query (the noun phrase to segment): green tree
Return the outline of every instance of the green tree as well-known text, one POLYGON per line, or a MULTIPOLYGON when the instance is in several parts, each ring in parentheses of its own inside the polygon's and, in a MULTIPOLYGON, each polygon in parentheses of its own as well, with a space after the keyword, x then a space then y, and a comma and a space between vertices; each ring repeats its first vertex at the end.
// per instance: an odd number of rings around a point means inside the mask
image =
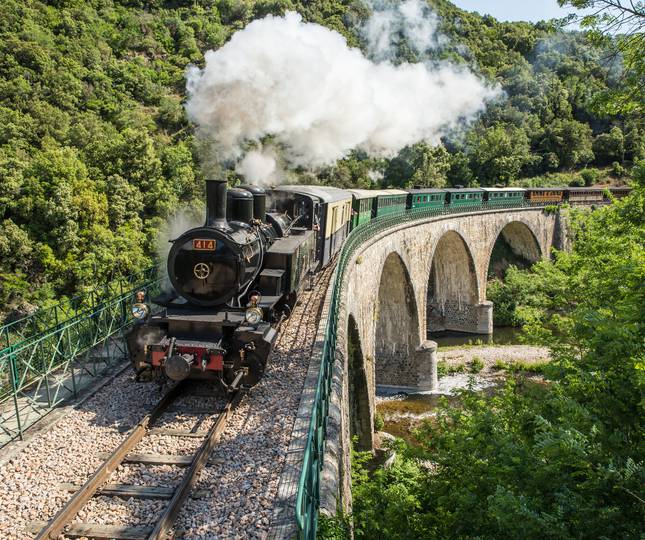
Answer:
POLYGON ((596 162, 600 165, 606 165, 616 161, 623 163, 625 156, 625 139, 622 131, 618 126, 613 126, 609 133, 603 133, 597 136, 593 143, 593 151, 596 158, 596 162))
POLYGON ((542 147, 546 152, 555 154, 558 158, 560 165, 569 169, 581 165, 586 165, 592 161, 594 157, 592 146, 592 131, 590 126, 575 120, 569 120, 557 119, 553 123, 546 127, 542 147))
POLYGON ((447 173, 450 167, 450 155, 443 145, 433 147, 425 143, 418 143, 402 150, 397 157, 391 160, 385 172, 384 184, 400 187, 409 187, 416 186, 440 188, 445 186, 447 181, 447 173))
POLYGON ((529 140, 524 130, 518 127, 499 124, 483 130, 473 130, 468 136, 467 146, 472 170, 476 171, 477 177, 482 185, 492 185, 497 183, 508 184, 519 177, 522 168, 535 162, 535 158, 531 155, 529 140))
POLYGON ((597 108, 607 114, 643 114, 643 79, 645 75, 645 62, 643 51, 645 40, 645 7, 641 1, 607 0, 558 0, 560 5, 589 10, 591 14, 571 15, 570 19, 580 22, 582 27, 586 29, 591 40, 599 46, 613 50, 616 56, 622 60, 623 69, 620 78, 607 90, 598 96, 596 100, 597 108))

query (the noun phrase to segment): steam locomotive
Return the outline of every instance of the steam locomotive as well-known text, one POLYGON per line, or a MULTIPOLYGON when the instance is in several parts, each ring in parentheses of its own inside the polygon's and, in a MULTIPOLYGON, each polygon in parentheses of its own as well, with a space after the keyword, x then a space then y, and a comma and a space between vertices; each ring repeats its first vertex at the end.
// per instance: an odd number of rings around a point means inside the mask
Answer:
POLYGON ((152 300, 162 311, 151 314, 142 294, 132 308, 137 322, 127 336, 130 358, 137 372, 179 381, 188 378, 218 379, 226 389, 239 385, 252 386, 261 378, 281 320, 289 316, 298 296, 311 274, 326 266, 341 248, 350 229, 377 217, 407 211, 441 210, 450 207, 468 208, 559 204, 565 202, 576 204, 600 204, 629 193, 629 188, 498 188, 379 190, 347 190, 318 186, 280 186, 268 191, 256 186, 244 186, 228 189, 225 181, 207 180, 207 216, 204 226, 189 230, 173 241, 166 267, 174 291, 152 300))
POLYGON ((163 309, 152 315, 141 296, 133 307, 133 314, 139 321, 126 336, 131 361, 138 373, 178 380, 189 378, 219 379, 226 388, 234 382, 250 387, 260 379, 275 338, 278 323, 289 315, 298 295, 312 273, 328 263, 341 246, 349 228, 351 197, 340 189, 284 186, 268 193, 261 187, 244 186, 228 189, 225 181, 211 180, 206 182, 207 216, 204 226, 189 230, 173 241, 167 260, 167 270, 173 291, 152 300, 163 309))

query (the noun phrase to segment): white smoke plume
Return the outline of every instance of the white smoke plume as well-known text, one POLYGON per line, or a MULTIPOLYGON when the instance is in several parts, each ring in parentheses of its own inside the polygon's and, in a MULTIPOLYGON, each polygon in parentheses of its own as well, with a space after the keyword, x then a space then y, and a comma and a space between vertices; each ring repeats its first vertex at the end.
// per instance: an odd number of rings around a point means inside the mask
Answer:
POLYGON ((161 265, 163 281, 161 285, 162 291, 172 291, 173 289, 167 274, 167 268, 165 263, 168 258, 169 252, 172 246, 171 242, 179 237, 185 232, 191 229, 201 226, 205 223, 206 211, 205 205, 197 203, 190 206, 180 208, 161 225, 157 233, 156 240, 156 256, 161 265))
POLYGON ((282 175, 278 167, 276 153, 270 148, 265 148, 262 150, 254 150, 247 152, 245 156, 236 166, 236 171, 243 176, 248 182, 258 185, 270 185, 278 183, 281 179, 282 175))
POLYGON ((373 0, 368 3, 372 9, 373 13, 362 28, 362 33, 367 43, 367 51, 370 58, 378 61, 389 60, 393 58, 397 44, 403 37, 411 49, 420 54, 447 44, 448 38, 438 31, 439 19, 426 3, 419 0, 407 0, 395 3, 385 0, 373 0))
MULTIPOLYGON (((373 157, 392 157, 403 147, 422 140, 437 144, 441 136, 476 116, 498 92, 466 69, 445 63, 437 65, 377 63, 369 60, 357 49, 351 48, 339 33, 316 24, 303 22, 300 14, 289 12, 283 17, 268 16, 253 22, 233 35, 230 41, 218 50, 206 52, 204 70, 192 66, 187 73, 188 100, 186 107, 189 116, 198 126, 199 134, 214 141, 218 159, 225 161, 241 161, 251 140, 257 149, 262 138, 270 135, 274 144, 282 149, 288 166, 299 166, 311 169, 333 163, 358 148, 373 157)), ((239 171, 272 171, 271 164, 254 154, 239 164, 239 171)))
POLYGON ((373 184, 376 184, 381 181, 384 177, 384 173, 380 171, 374 170, 369 170, 367 174, 368 177, 373 184))

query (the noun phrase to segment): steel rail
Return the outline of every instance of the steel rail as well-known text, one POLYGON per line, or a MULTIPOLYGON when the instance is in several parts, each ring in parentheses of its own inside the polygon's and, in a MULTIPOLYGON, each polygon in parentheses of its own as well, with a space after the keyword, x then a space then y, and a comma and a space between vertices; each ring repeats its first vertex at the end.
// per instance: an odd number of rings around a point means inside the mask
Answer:
MULTIPOLYGON (((182 381, 169 390, 154 407, 130 432, 126 438, 109 457, 40 532, 35 540, 53 540, 58 539, 77 514, 92 497, 96 495, 108 480, 111 474, 122 464, 137 445, 150 431, 156 420, 169 409, 173 402, 183 395, 187 387, 187 381, 182 381)), ((217 415, 217 418, 207 433, 204 441, 194 455, 178 486, 176 487, 170 500, 151 532, 145 536, 149 540, 159 540, 166 539, 182 506, 225 428, 229 419, 242 398, 244 391, 238 388, 244 374, 240 372, 230 386, 235 389, 228 399, 224 410, 212 412, 211 416, 217 415)))
POLYGON ((126 438, 111 455, 95 472, 87 481, 72 497, 45 528, 38 535, 35 540, 57 539, 64 529, 87 502, 96 494, 99 489, 108 479, 111 474, 124 460, 129 452, 141 441, 148 431, 149 426, 156 420, 181 393, 185 386, 183 382, 176 385, 164 395, 151 412, 146 415, 131 431, 126 438))
MULTIPOLYGON (((210 429, 206 438, 196 453, 188 470, 184 475, 173 496, 149 537, 148 540, 162 540, 168 537, 168 531, 173 525, 182 505, 196 481, 199 474, 203 468, 226 426, 229 419, 239 402, 243 394, 242 390, 236 390, 210 429)), ((243 376, 241 371, 231 385, 233 388, 237 388, 243 376)))

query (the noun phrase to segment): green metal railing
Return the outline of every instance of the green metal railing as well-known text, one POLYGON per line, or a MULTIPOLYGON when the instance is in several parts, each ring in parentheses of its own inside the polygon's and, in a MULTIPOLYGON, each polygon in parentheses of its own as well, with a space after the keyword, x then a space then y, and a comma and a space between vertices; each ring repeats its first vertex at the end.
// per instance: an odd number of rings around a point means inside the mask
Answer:
POLYGON ((130 310, 135 292, 143 289, 154 295, 158 290, 161 282, 157 266, 134 275, 108 284, 101 288, 48 308, 40 310, 29 316, 0 327, 0 423, 0 446, 23 436, 25 429, 68 398, 74 396, 94 378, 122 361, 126 353, 122 343, 114 338, 132 323, 130 310))
POLYGON ((324 337, 324 343, 321 358, 321 364, 303 459, 303 463, 296 498, 296 513, 297 537, 301 540, 312 540, 316 538, 319 503, 320 474, 323 464, 325 445, 326 426, 332 383, 332 377, 337 341, 339 306, 343 282, 348 264, 357 249, 383 231, 399 226, 404 223, 453 214, 532 208, 541 208, 549 205, 531 203, 524 201, 520 204, 516 203, 489 205, 485 202, 471 206, 436 208, 418 208, 380 217, 360 225, 349 234, 339 256, 332 286, 331 300, 324 337))

